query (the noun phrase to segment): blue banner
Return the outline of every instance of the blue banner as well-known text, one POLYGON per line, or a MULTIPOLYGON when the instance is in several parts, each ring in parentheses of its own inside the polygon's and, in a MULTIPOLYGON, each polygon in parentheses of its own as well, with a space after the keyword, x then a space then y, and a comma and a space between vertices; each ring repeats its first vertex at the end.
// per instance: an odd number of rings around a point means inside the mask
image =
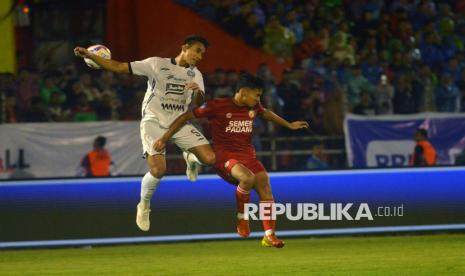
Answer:
POLYGON ((422 114, 408 115, 368 116, 360 116, 350 114, 346 116, 344 124, 347 156, 349 166, 358 168, 371 167, 397 167, 408 166, 412 154, 415 146, 414 136, 416 128, 425 128, 428 132, 429 140, 436 150, 437 154, 438 165, 453 165, 456 157, 465 147, 465 114, 421 113, 422 114))
MULTIPOLYGON (((216 176, 201 175, 196 183, 189 182, 185 176, 165 177, 152 200, 151 229, 147 232, 140 231, 135 224, 136 206, 139 200, 140 186, 140 177, 122 178, 64 179, 32 181, 0 181, 0 249, 14 247, 58 245, 97 244, 225 238, 239 237, 235 232, 236 215, 235 188, 216 176)), ((362 203, 368 206, 373 219, 340 219, 290 220, 283 216, 278 217, 278 234, 290 236, 324 234, 376 233, 385 232, 408 231, 454 230, 465 229, 465 167, 449 168, 411 168, 279 173, 270 173, 270 179, 276 203, 291 204, 294 209, 300 203, 323 204, 322 212, 327 215, 334 213, 331 207, 335 204, 353 204, 348 213, 355 214, 362 203)), ((263 234, 261 221, 251 221, 251 228, 256 238, 263 234)), ((251 202, 259 202, 253 191, 251 202)), ((296 209, 291 213, 296 214, 296 209)))

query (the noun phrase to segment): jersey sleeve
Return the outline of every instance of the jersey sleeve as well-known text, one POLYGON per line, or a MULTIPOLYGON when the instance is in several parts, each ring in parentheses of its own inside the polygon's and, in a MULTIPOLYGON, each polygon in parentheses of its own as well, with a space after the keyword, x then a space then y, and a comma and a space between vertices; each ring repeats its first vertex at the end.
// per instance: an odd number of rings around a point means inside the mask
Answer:
POLYGON ((203 105, 199 107, 193 109, 194 116, 197 118, 206 118, 213 117, 215 113, 215 102, 212 100, 210 100, 203 105))
POLYGON ((158 65, 158 61, 157 57, 153 57, 138 61, 134 61, 129 63, 129 70, 131 74, 150 77, 154 77, 156 73, 156 69, 158 65))

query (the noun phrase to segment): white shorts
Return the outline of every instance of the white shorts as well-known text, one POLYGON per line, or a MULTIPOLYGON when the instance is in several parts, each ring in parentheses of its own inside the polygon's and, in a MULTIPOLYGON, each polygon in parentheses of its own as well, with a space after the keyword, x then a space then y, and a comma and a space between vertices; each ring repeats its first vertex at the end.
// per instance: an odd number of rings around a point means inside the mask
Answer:
MULTIPOLYGON (((163 150, 162 152, 157 152, 153 147, 155 142, 164 135, 164 134, 168 129, 159 127, 161 126, 157 122, 149 120, 142 120, 140 125, 140 129, 141 137, 143 148, 143 153, 144 157, 148 155, 165 154, 167 150, 163 150)), ((192 148, 202 145, 209 144, 208 140, 204 137, 202 133, 196 129, 192 124, 186 124, 174 134, 170 140, 175 143, 178 147, 184 151, 187 151, 192 148)))

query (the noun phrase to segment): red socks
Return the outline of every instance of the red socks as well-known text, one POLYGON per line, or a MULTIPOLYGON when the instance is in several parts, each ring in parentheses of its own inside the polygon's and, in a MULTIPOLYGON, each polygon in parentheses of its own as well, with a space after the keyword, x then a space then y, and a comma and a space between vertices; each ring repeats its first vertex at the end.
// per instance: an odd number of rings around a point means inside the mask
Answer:
POLYGON ((249 191, 242 189, 238 184, 236 191, 237 213, 243 214, 244 212, 244 204, 249 203, 250 199, 250 191, 249 191))
POLYGON ((275 231, 276 219, 272 219, 273 214, 271 213, 273 212, 272 205, 274 204, 274 200, 263 200, 265 201, 260 201, 260 209, 264 208, 266 214, 270 217, 270 219, 266 219, 262 221, 264 230, 266 236, 274 234, 275 231))

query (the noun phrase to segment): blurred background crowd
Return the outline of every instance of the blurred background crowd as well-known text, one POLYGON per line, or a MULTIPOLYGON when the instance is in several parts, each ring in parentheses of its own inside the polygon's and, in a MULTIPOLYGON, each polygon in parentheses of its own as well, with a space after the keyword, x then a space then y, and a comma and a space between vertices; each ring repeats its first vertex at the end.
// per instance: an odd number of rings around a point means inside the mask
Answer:
MULTIPOLYGON (((423 112, 465 112, 465 0, 454 1, 406 0, 385 1, 381 0, 310 0, 306 1, 290 0, 178 0, 177 2, 217 24, 227 32, 248 44, 293 65, 284 70, 282 78, 273 75, 266 64, 261 65, 256 74, 266 81, 266 91, 263 101, 265 105, 289 120, 306 120, 312 123, 310 135, 342 137, 344 114, 348 112, 363 115, 409 114, 423 112)), ((146 88, 145 79, 133 76, 121 75, 86 68, 82 60, 76 59, 58 67, 51 68, 33 66, 20 68, 18 75, 7 73, 0 74, 1 118, 2 123, 122 120, 140 120, 140 107, 146 88)), ((221 67, 221 61, 217 61, 219 67, 214 73, 204 74, 207 95, 212 98, 232 96, 240 72, 221 67)), ((258 134, 273 132, 282 136, 294 135, 284 130, 273 130, 259 121, 256 127, 258 134)))

